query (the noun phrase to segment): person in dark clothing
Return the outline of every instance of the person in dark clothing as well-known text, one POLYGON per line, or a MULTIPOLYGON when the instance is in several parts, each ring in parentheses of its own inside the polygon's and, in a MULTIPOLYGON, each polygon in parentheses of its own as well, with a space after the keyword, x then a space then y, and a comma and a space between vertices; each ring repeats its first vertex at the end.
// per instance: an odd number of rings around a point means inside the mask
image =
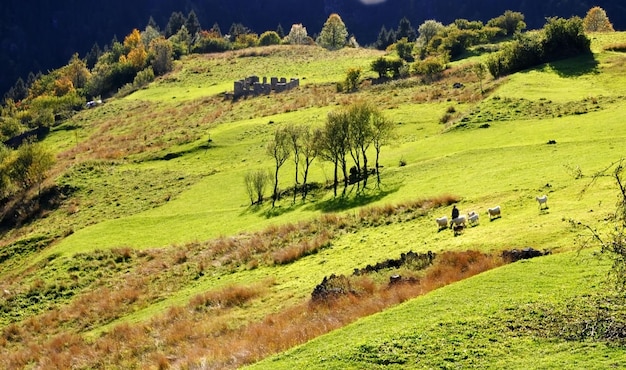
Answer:
POLYGON ((459 211, 456 206, 457 205, 454 205, 452 210, 451 219, 453 220, 459 217, 459 211))

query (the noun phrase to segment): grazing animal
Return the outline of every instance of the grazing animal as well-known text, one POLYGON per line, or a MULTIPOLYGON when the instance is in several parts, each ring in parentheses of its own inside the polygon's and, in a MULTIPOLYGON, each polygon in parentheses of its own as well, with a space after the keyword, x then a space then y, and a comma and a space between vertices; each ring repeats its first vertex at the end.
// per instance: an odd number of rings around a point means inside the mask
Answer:
POLYGON ((500 218, 501 216, 501 210, 500 206, 495 206, 497 207, 489 208, 488 208, 487 212, 490 218, 490 220, 493 220, 495 218, 500 218))
POLYGON ((465 227, 465 226, 464 222, 463 224, 453 224, 452 229, 455 237, 456 236, 461 235, 465 227))
POLYGON ((479 221, 479 214, 474 211, 471 211, 468 215, 468 223, 473 226, 477 225, 479 221))
POLYGON ((453 228, 456 226, 465 226, 467 221, 467 216, 463 215, 461 215, 457 217, 452 219, 450 222, 450 227, 453 228))
POLYGON ((547 209, 548 208, 547 201, 548 200, 547 195, 542 195, 544 196, 536 197, 536 199, 539 204, 539 209, 543 209, 543 205, 545 204, 545 208, 547 209))
POLYGON ((447 228, 448 224, 448 220, 447 216, 443 216, 443 217, 436 218, 436 222, 440 230, 447 228))

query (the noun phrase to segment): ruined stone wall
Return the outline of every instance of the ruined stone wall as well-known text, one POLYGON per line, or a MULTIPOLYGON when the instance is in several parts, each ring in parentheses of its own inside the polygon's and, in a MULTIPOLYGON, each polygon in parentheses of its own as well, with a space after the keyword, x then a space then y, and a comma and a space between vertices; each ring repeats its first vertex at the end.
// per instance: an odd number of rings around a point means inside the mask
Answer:
POLYGON ((266 76, 262 80, 257 76, 249 76, 249 77, 234 82, 233 98, 236 99, 242 97, 253 96, 268 95, 272 92, 279 93, 294 89, 294 88, 299 87, 299 79, 295 78, 291 78, 288 82, 286 78, 271 77, 269 84, 266 76))

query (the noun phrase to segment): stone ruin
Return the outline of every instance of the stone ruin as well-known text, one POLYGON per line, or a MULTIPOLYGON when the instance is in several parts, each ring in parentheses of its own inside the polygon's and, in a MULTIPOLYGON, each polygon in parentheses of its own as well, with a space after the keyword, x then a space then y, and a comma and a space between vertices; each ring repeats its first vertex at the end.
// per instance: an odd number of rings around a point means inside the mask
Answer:
POLYGON ((267 77, 263 77, 262 80, 257 76, 249 76, 249 77, 234 82, 234 91, 232 97, 234 100, 242 97, 253 96, 268 95, 272 92, 279 93, 284 92, 299 87, 299 79, 295 78, 291 78, 288 82, 286 78, 271 77, 268 84, 267 77))

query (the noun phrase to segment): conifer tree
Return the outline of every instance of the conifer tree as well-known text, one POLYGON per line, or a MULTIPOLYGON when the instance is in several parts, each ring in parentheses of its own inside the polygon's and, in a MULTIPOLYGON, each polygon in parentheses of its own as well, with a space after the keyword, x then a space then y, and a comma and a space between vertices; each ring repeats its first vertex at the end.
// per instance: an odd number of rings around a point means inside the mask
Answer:
POLYGON ((165 33, 166 39, 174 35, 185 25, 186 21, 184 15, 180 12, 173 12, 170 17, 167 25, 165 29, 165 33))
POLYGON ((335 50, 343 48, 346 45, 348 34, 347 28, 339 15, 334 13, 329 16, 321 31, 317 41, 320 46, 331 50, 335 50))
POLYGON ((185 26, 186 26, 188 31, 192 37, 193 37, 202 30, 202 28, 199 20, 194 10, 191 10, 188 15, 186 19, 185 26))

